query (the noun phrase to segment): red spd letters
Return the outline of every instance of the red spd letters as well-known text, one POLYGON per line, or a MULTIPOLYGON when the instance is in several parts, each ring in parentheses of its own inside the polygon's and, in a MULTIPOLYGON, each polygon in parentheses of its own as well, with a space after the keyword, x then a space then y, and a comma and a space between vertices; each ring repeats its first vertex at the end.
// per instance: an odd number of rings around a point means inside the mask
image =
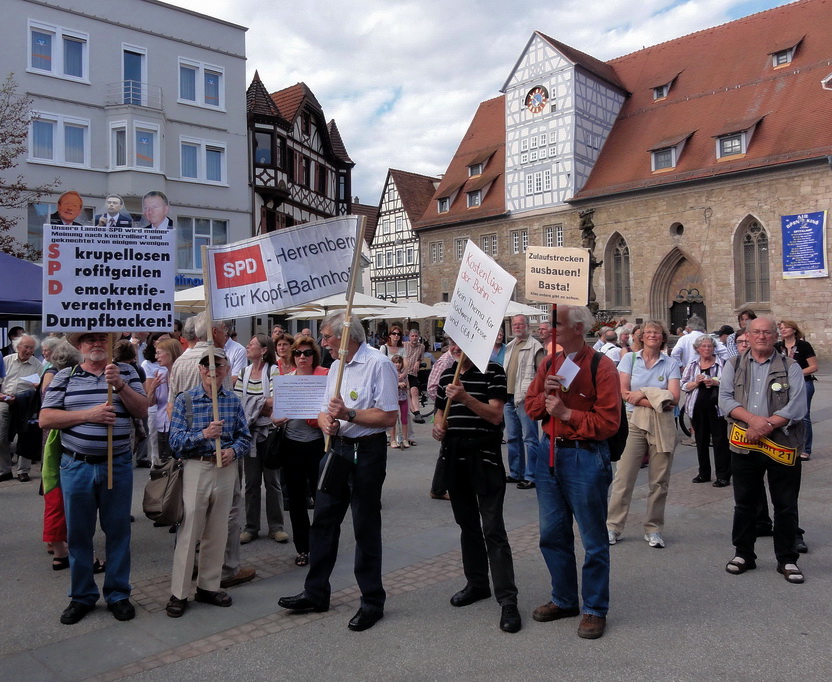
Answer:
POLYGON ((214 253, 214 264, 218 289, 248 285, 268 280, 262 258, 261 248, 257 245, 228 252, 214 253))

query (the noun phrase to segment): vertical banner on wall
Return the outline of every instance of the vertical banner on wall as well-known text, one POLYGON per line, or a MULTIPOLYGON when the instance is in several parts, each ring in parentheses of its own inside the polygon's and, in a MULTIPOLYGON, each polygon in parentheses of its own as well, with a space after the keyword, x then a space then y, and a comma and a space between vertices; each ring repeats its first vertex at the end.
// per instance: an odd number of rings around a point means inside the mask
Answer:
POLYGON ((789 279, 829 277, 826 253, 826 233, 827 211, 820 211, 795 215, 781 216, 781 222, 783 253, 783 279, 789 279))

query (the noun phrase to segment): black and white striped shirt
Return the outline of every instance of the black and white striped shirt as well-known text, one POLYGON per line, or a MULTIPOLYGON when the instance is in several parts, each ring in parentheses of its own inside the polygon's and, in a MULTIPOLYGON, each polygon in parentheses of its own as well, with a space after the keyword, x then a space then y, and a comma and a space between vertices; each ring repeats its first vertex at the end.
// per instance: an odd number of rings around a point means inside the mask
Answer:
MULTIPOLYGON (((507 394, 506 383, 506 375, 503 367, 494 362, 488 362, 487 373, 483 374, 477 367, 472 365, 468 370, 460 374, 460 382, 465 390, 480 402, 487 403, 493 399, 505 402, 507 394)), ((462 403, 452 401, 448 416, 447 425, 448 435, 460 437, 473 437, 496 433, 501 435, 504 423, 494 424, 480 417, 462 403)), ((435 404, 438 412, 444 410, 446 403, 446 387, 452 383, 456 370, 457 362, 445 370, 440 378, 435 404)))

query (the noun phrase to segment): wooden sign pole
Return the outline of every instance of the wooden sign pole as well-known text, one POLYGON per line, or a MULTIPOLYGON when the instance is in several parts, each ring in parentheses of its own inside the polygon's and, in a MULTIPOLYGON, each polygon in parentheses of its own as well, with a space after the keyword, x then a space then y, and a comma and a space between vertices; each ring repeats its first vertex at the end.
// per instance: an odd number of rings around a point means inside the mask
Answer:
MULTIPOLYGON (((213 324, 211 308, 211 281, 209 277, 209 267, 207 245, 202 245, 201 251, 206 309, 207 341, 209 354, 209 372, 213 410, 213 421, 219 421, 218 390, 216 379, 216 370, 213 337, 213 324)), ((219 436, 215 441, 216 464, 218 468, 222 467, 221 440, 219 436)))

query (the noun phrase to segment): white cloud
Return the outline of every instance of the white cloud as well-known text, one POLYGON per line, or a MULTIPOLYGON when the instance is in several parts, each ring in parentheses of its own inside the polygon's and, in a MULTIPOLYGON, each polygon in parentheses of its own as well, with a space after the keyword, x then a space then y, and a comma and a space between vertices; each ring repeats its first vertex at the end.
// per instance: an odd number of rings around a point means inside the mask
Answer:
POLYGON ((534 29, 601 59, 608 59, 730 20, 739 12, 745 14, 784 4, 786 0, 644 0, 637 3, 600 0, 554 0, 544 3, 527 0, 458 0, 309 0, 297 3, 266 3, 262 0, 170 0, 174 4, 249 27, 247 35, 248 79, 257 70, 270 92, 304 81, 312 89, 329 120, 334 117, 353 162, 353 192, 366 204, 377 204, 388 167, 428 174, 443 173, 481 101, 495 97, 534 29))

